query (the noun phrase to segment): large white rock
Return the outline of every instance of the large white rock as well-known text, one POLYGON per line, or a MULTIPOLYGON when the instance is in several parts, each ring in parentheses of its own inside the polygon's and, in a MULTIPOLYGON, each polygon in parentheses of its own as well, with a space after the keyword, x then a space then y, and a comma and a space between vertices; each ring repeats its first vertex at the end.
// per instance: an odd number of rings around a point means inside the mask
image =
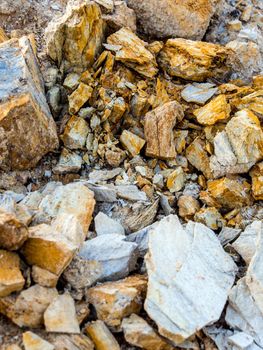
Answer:
POLYGON ((97 234, 97 235, 112 234, 118 234, 125 235, 125 231, 123 227, 120 223, 113 219, 108 216, 102 212, 99 212, 96 216, 94 220, 95 224, 95 230, 97 234))
POLYGON ((228 293, 234 282, 236 266, 232 259, 224 251, 214 232, 202 224, 189 222, 184 229, 176 215, 170 215, 161 220, 149 234, 149 252, 146 258, 146 265, 149 277, 147 295, 145 303, 145 309, 150 317, 156 322, 160 334, 166 337, 178 345, 205 326, 218 320, 226 303, 228 293))

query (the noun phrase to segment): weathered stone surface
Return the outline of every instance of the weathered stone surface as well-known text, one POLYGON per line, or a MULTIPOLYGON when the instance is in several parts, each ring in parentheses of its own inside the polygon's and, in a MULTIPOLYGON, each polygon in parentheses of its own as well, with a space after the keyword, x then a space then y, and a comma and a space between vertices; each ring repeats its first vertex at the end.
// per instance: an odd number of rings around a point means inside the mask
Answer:
POLYGON ((117 280, 126 277, 129 273, 135 269, 137 258, 137 244, 135 243, 125 241, 125 236, 118 234, 113 234, 113 232, 110 236, 106 235, 101 235, 93 239, 86 241, 83 245, 78 255, 85 260, 98 262, 100 265, 101 273, 97 281, 113 280, 117 280))
POLYGON ((188 85, 182 90, 181 95, 184 100, 188 102, 193 102, 202 105, 206 103, 218 90, 215 86, 214 84, 208 83, 195 83, 191 85, 188 85))
POLYGON ((147 142, 146 155, 151 157, 155 157, 163 159, 172 159, 176 157, 176 152, 174 142, 173 129, 176 123, 180 122, 183 119, 184 115, 182 107, 175 101, 171 101, 147 113, 145 117, 144 131, 146 140, 147 142))
POLYGON ((103 321, 110 327, 119 329, 123 318, 140 311, 146 291, 147 283, 147 279, 143 276, 139 275, 135 275, 116 282, 108 282, 89 289, 87 292, 88 301, 95 307, 97 313, 98 319, 103 321))
POLYGON ((110 50, 115 51, 116 60, 121 62, 146 77, 152 78, 157 74, 158 70, 156 61, 155 57, 146 47, 146 43, 137 36, 128 28, 124 27, 107 38, 107 43, 106 48, 110 50))
POLYGON ((53 345, 43 339, 39 336, 32 332, 28 331, 24 333, 23 334, 23 344, 25 348, 25 350, 54 350, 55 348, 53 345))
POLYGON ((36 283, 44 287, 46 287, 55 288, 58 280, 58 276, 56 274, 52 273, 49 271, 41 268, 37 266, 32 266, 32 277, 35 283, 36 283))
POLYGON ((186 180, 184 172, 182 168, 183 167, 178 167, 168 175, 167 182, 166 184, 169 191, 173 193, 176 192, 180 191, 184 186, 185 180, 186 180))
POLYGON ((85 330, 95 344, 97 350, 120 350, 120 347, 117 341, 114 337, 113 335, 107 327, 104 322, 98 320, 88 324, 88 325, 85 329, 85 330))
POLYGON ((120 1, 119 2, 115 2, 113 12, 109 14, 104 14, 103 17, 107 24, 113 31, 116 31, 122 28, 122 27, 126 27, 130 29, 134 32, 136 32, 136 16, 134 12, 131 8, 127 6, 126 2, 120 1))
POLYGON ((132 156, 135 156, 139 154, 145 143, 145 140, 144 140, 140 137, 127 130, 123 130, 123 131, 120 137, 120 141, 125 148, 126 149, 127 149, 132 156))
POLYGON ((93 90, 93 88, 83 83, 80 83, 77 89, 68 97, 69 103, 69 111, 72 115, 73 114, 77 113, 80 109, 90 98, 92 94, 93 90))
POLYGON ((213 207, 209 207, 207 208, 203 208, 195 214, 194 219, 196 222, 200 222, 207 226, 208 227, 213 230, 216 230, 223 227, 226 223, 219 211, 215 208, 213 207))
POLYGON ((206 42, 194 41, 179 38, 177 39, 168 39, 160 53, 159 60, 161 66, 169 75, 179 77, 187 80, 191 80, 199 82, 203 81, 213 76, 227 72, 228 68, 226 64, 229 50, 222 46, 206 42))
POLYGON ((9 39, 6 34, 2 27, 0 27, 0 44, 9 39))
POLYGON ((52 334, 52 343, 55 347, 56 350, 63 350, 67 349, 78 350, 94 350, 94 345, 92 341, 87 337, 82 334, 78 335, 79 334, 74 334, 70 335, 66 334, 58 335, 60 334, 52 334))
POLYGON ((163 0, 143 0, 139 1, 133 0, 128 0, 128 6, 132 8, 135 11, 140 29, 146 34, 161 39, 165 39, 168 37, 179 37, 196 40, 202 39, 209 24, 210 19, 214 12, 215 7, 213 6, 213 2, 209 0, 199 0, 195 2, 195 7, 190 0, 181 0, 177 1, 163 0), (191 24, 189 27, 189 20, 191 24))
POLYGON ((4 250, 0 250, 0 297, 4 297, 10 294, 15 291, 19 291, 23 288, 25 281, 20 270, 20 261, 19 256, 15 253, 8 252, 4 250))
POLYGON ((88 125, 86 121, 82 118, 74 116, 72 116, 67 124, 63 134, 61 138, 65 146, 66 147, 72 149, 80 149, 84 147, 86 143, 86 139, 89 131, 90 130, 88 125))
POLYGON ((199 203, 194 197, 187 195, 183 195, 178 199, 177 204, 179 208, 179 214, 180 216, 185 218, 193 216, 200 208, 200 204, 199 203))
POLYGON ((252 191, 253 197, 257 200, 263 200, 263 162, 260 162, 253 167, 249 173, 252 179, 252 191))
POLYGON ((199 223, 189 222, 185 228, 180 223, 176 216, 170 215, 159 222, 150 233, 149 240, 149 252, 146 258, 146 263, 149 279, 145 309, 150 317, 157 323, 160 334, 179 344, 206 325, 218 320, 222 312, 227 299, 227 294, 234 282, 236 267, 233 261, 224 251, 213 231, 199 223))
POLYGON ((2 248, 10 250, 16 250, 20 248, 28 237, 28 231, 26 226, 16 218, 13 214, 9 213, 4 210, 0 209, 0 248, 2 248))
POLYGON ((127 318, 123 319, 121 326, 124 333, 125 340, 130 344, 146 350, 153 350, 151 349, 160 350, 169 350, 174 348, 166 343, 155 331, 144 319, 135 314, 133 314, 127 318))
POLYGON ((147 226, 142 229, 127 236, 126 235, 126 240, 131 242, 135 242, 138 246, 138 249, 137 247, 140 256, 143 257, 147 253, 148 249, 148 243, 150 230, 153 228, 156 223, 152 223, 154 224, 147 226))
POLYGON ((79 172, 81 168, 83 161, 81 156, 76 153, 71 151, 66 148, 63 148, 58 161, 57 165, 53 168, 53 172, 56 174, 75 173, 79 172))
POLYGON ((79 2, 68 3, 65 14, 49 23, 49 25, 46 31, 46 37, 47 51, 50 57, 60 65, 64 61, 66 70, 70 68, 83 69, 92 65, 101 48, 104 35, 104 23, 101 17, 101 12, 99 6, 92 2, 87 1, 79 2))
POLYGON ((139 190, 137 186, 133 185, 117 185, 119 186, 115 186, 115 187, 117 191, 117 196, 120 198, 125 199, 131 201, 146 201, 147 199, 145 192, 139 190))
POLYGON ((1 98, 0 109, 1 113, 0 126, 0 169, 27 169, 35 166, 40 159, 47 153, 55 149, 58 145, 58 140, 56 130, 56 126, 48 107, 44 93, 44 84, 38 64, 29 40, 26 36, 19 39, 12 39, 0 44, 0 55, 1 63, 0 84, 1 98), (9 62, 13 62, 11 66, 9 62))
POLYGON ((95 230, 98 236, 100 235, 109 234, 116 234, 125 235, 125 231, 122 225, 117 221, 111 218, 102 212, 99 212, 96 216, 94 220, 95 226, 95 230))
POLYGON ((198 122, 203 125, 212 125, 219 121, 227 119, 230 115, 231 108, 226 99, 225 95, 221 94, 213 99, 203 107, 194 110, 193 113, 196 117, 198 122))
POLYGON ((232 228, 228 227, 223 227, 220 232, 218 236, 218 238, 222 245, 224 246, 233 241, 238 237, 241 231, 241 229, 232 228))
POLYGON ((245 349, 249 347, 249 346, 253 344, 253 338, 249 335, 243 332, 241 332, 234 334, 235 335, 229 337, 228 340, 229 344, 236 346, 241 349, 245 349))
POLYGON ((70 333, 80 333, 80 330, 76 315, 75 303, 73 299, 68 292, 64 294, 59 296, 50 303, 44 314, 44 321, 45 327, 47 332, 70 333))

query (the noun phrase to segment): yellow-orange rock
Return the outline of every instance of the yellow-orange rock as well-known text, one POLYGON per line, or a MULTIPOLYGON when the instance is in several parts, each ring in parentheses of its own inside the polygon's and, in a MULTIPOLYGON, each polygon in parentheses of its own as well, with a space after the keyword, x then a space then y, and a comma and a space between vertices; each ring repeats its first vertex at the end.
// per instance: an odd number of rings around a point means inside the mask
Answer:
POLYGON ((15 291, 19 291, 23 288, 25 281, 20 270, 20 261, 19 257, 16 253, 12 253, 4 250, 0 250, 0 297, 4 297, 10 294, 15 291))
POLYGON ((219 211, 214 207, 210 207, 206 208, 203 208, 196 213, 194 217, 194 221, 203 223, 205 225, 213 230, 216 230, 225 226, 226 222, 223 218, 219 211))
POLYGON ((252 191, 253 197, 257 200, 263 200, 263 162, 260 162, 253 167, 249 173, 252 179, 252 191))
POLYGON ((54 350, 55 348, 53 345, 43 339, 39 336, 32 332, 28 331, 24 333, 23 334, 23 344, 25 348, 25 350, 54 350))
POLYGON ((56 274, 52 273, 47 270, 41 268, 37 266, 32 266, 32 277, 35 283, 40 285, 44 287, 48 287, 52 288, 56 287, 57 281, 58 281, 58 277, 56 274))
POLYGON ((72 149, 80 149, 84 147, 86 143, 87 136, 89 132, 89 127, 87 123, 83 118, 75 116, 72 116, 68 122, 65 128, 63 135, 61 135, 61 138, 65 146, 66 147, 72 149))
POLYGON ((120 137, 120 141, 123 146, 127 149, 132 156, 135 156, 139 154, 141 150, 145 143, 145 140, 144 140, 140 137, 127 130, 123 130, 123 131, 120 137))
POLYGON ((173 193, 176 192, 180 191, 184 186, 185 180, 186 178, 183 170, 182 167, 178 167, 168 175, 167 182, 166 184, 169 191, 173 193))
POLYGON ((179 214, 181 217, 188 218, 192 216, 200 209, 200 205, 198 201, 194 197, 187 195, 183 195, 178 199, 177 203, 179 210, 179 214))
POLYGON ((77 113, 82 106, 90 99, 93 89, 92 87, 87 85, 83 83, 80 83, 77 89, 68 97, 69 101, 69 111, 72 115, 73 114, 77 113))
POLYGON ((107 327, 104 322, 100 320, 97 320, 87 325, 85 329, 86 333, 90 336, 95 345, 97 350, 120 350, 120 347, 117 341, 113 335, 107 327))
POLYGON ((6 34, 4 30, 2 30, 4 29, 0 27, 0 43, 1 43, 8 40, 9 39, 6 34))

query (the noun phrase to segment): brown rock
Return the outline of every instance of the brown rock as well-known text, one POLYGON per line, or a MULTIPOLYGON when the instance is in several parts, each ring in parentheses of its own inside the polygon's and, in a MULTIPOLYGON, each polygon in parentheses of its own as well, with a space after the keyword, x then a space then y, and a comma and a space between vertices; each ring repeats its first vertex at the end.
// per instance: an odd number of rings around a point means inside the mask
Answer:
POLYGON ((9 40, 9 39, 6 34, 2 27, 0 27, 0 44, 4 42, 5 41, 9 40))
POLYGON ((147 285, 147 279, 143 276, 139 275, 135 275, 119 281, 106 283, 90 288, 87 292, 88 301, 95 307, 98 318, 103 321, 110 327, 115 329, 119 329, 122 319, 132 314, 140 311, 146 291, 147 285))
POLYGON ((182 108, 176 101, 172 101, 165 104, 147 113, 145 117, 144 131, 147 142, 146 155, 152 157, 157 157, 163 159, 171 159, 175 158, 176 154, 174 142, 173 129, 176 123, 182 120, 184 115, 182 108))
POLYGON ((19 256, 15 253, 8 252, 4 250, 0 250, 0 297, 4 297, 10 294, 15 291, 19 291, 23 288, 25 281, 21 273, 20 268, 20 261, 19 256))
POLYGON ((55 288, 58 280, 58 276, 56 274, 52 273, 47 270, 41 268, 37 266, 32 266, 32 277, 35 283, 45 287, 55 288))
POLYGON ((55 347, 56 350, 94 350, 94 345, 92 341, 87 337, 81 334, 80 335, 76 334, 68 335, 67 334, 59 335, 51 334, 50 336, 51 340, 50 340, 55 347))
POLYGON ((5 211, 1 209, 0 210, 0 248, 2 248, 10 250, 16 250, 20 248, 28 237, 28 232, 27 228, 22 222, 18 221, 14 215, 5 211))
POLYGON ((63 135, 61 135, 61 138, 65 146, 66 147, 70 149, 80 149, 84 147, 86 143, 86 139, 89 131, 90 131, 89 127, 87 123, 84 119, 80 117, 72 116, 68 122, 64 131, 63 135))
POLYGON ((187 80, 200 81, 200 82, 212 77, 226 73, 229 69, 226 63, 229 50, 222 46, 210 43, 198 41, 194 41, 182 39, 169 39, 164 46, 159 55, 159 61, 161 66, 169 75, 179 77, 187 80))
POLYGON ((95 345, 97 350, 120 350, 120 347, 118 343, 112 334, 103 321, 98 320, 88 324, 88 325, 85 329, 86 333, 90 336, 95 345))
POLYGON ((29 331, 28 331, 24 333, 23 334, 23 344, 25 348, 25 350, 54 350, 55 348, 54 346, 40 337, 34 333, 29 331))
POLYGON ((257 200, 263 200, 263 162, 260 162, 253 167, 249 173, 252 179, 252 191, 253 197, 257 200))
POLYGON ((138 155, 140 152, 145 143, 145 140, 144 140, 138 136, 127 130, 123 130, 123 131, 120 137, 120 141, 124 147, 128 150, 131 155, 134 156, 138 155))
POLYGON ((79 110, 90 98, 92 94, 93 90, 93 88, 83 83, 80 83, 77 89, 68 97, 69 103, 69 112, 72 114, 76 114, 79 110))
POLYGON ((54 149, 58 146, 58 140, 56 130, 56 126, 51 114, 44 95, 44 82, 29 40, 26 36, 19 39, 12 39, 0 44, 0 59, 3 64, 3 68, 0 73, 0 112, 1 116, 0 123, 0 168, 5 169, 17 169, 22 170, 34 167, 43 156, 54 149), (13 61, 12 65, 8 64, 13 61))
POLYGON ((193 197, 188 195, 182 195, 178 200, 177 204, 179 208, 179 214, 180 216, 185 218, 193 216, 200 208, 199 202, 193 197))
POLYGON ((115 4, 114 9, 112 13, 103 15, 103 19, 107 22, 107 26, 111 28, 114 31, 116 31, 122 28, 122 27, 126 27, 130 29, 134 32, 136 32, 136 16, 133 10, 127 6, 126 2, 119 1, 121 2, 115 2, 115 4))

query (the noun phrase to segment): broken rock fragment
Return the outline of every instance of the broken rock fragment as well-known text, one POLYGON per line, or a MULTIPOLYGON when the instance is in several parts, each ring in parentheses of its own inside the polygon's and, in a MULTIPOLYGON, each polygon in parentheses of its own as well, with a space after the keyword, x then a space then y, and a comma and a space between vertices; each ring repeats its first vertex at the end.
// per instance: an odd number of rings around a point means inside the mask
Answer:
POLYGON ((144 129, 145 137, 147 142, 146 155, 151 157, 155 157, 163 159, 175 159, 176 153, 174 142, 173 129, 175 125, 183 119, 184 115, 182 107, 174 100, 154 109, 146 114, 145 119, 144 129))
POLYGON ((23 344, 25 348, 25 350, 54 350, 55 348, 53 345, 46 341, 36 334, 30 331, 26 331, 28 332, 23 333, 23 344))
POLYGON ((200 205, 198 201, 193 197, 188 195, 184 195, 179 197, 177 204, 179 208, 179 214, 180 216, 185 218, 193 216, 200 208, 200 205))
POLYGON ((70 149, 80 149, 84 147, 86 143, 86 139, 89 131, 89 128, 87 122, 82 118, 74 116, 72 116, 67 124, 63 134, 61 138, 65 146, 66 147, 70 149))
POLYGON ((72 114, 76 114, 80 109, 90 98, 93 90, 92 87, 87 85, 83 83, 80 83, 77 89, 68 97, 69 101, 69 112, 72 114))
POLYGON ((132 156, 135 156, 139 154, 145 143, 145 140, 131 132, 127 130, 123 130, 123 131, 120 137, 120 141, 125 148, 126 149, 127 149, 132 156))
POLYGON ((35 265, 36 266, 32 266, 32 277, 35 283, 36 283, 44 287, 48 287, 52 288, 56 287, 57 282, 58 280, 58 276, 55 274, 47 270, 41 268, 35 265))
POLYGON ((120 347, 117 341, 113 335, 107 327, 103 321, 97 320, 87 325, 89 326, 85 328, 86 333, 90 336, 93 341, 95 345, 97 350, 120 350, 120 347))
POLYGON ((99 212, 96 216, 94 220, 95 226, 95 230, 97 234, 97 235, 112 234, 116 234, 125 235, 125 231, 122 225, 117 221, 111 218, 102 212, 99 212))
POLYGON ((234 262, 224 251, 214 232, 202 224, 190 222, 184 228, 179 221, 178 216, 170 215, 162 220, 154 227, 149 236, 149 252, 146 258, 146 265, 149 278, 145 309, 150 317, 156 322, 160 334, 177 344, 181 343, 203 327, 219 319, 227 300, 228 293, 234 282, 236 269, 234 262))
POLYGON ((178 167, 173 171, 169 175, 167 179, 167 187, 169 190, 172 193, 180 191, 184 186, 185 180, 185 175, 183 170, 182 167, 178 167))
POLYGON ((249 173, 252 179, 252 191, 253 197, 257 200, 263 200, 263 162, 260 162, 253 167, 249 173))
POLYGON ((217 86, 216 88, 214 84, 208 83, 195 83, 191 85, 188 85, 182 90, 181 95, 184 100, 188 102, 193 102, 202 105, 206 103, 217 91, 217 86))

